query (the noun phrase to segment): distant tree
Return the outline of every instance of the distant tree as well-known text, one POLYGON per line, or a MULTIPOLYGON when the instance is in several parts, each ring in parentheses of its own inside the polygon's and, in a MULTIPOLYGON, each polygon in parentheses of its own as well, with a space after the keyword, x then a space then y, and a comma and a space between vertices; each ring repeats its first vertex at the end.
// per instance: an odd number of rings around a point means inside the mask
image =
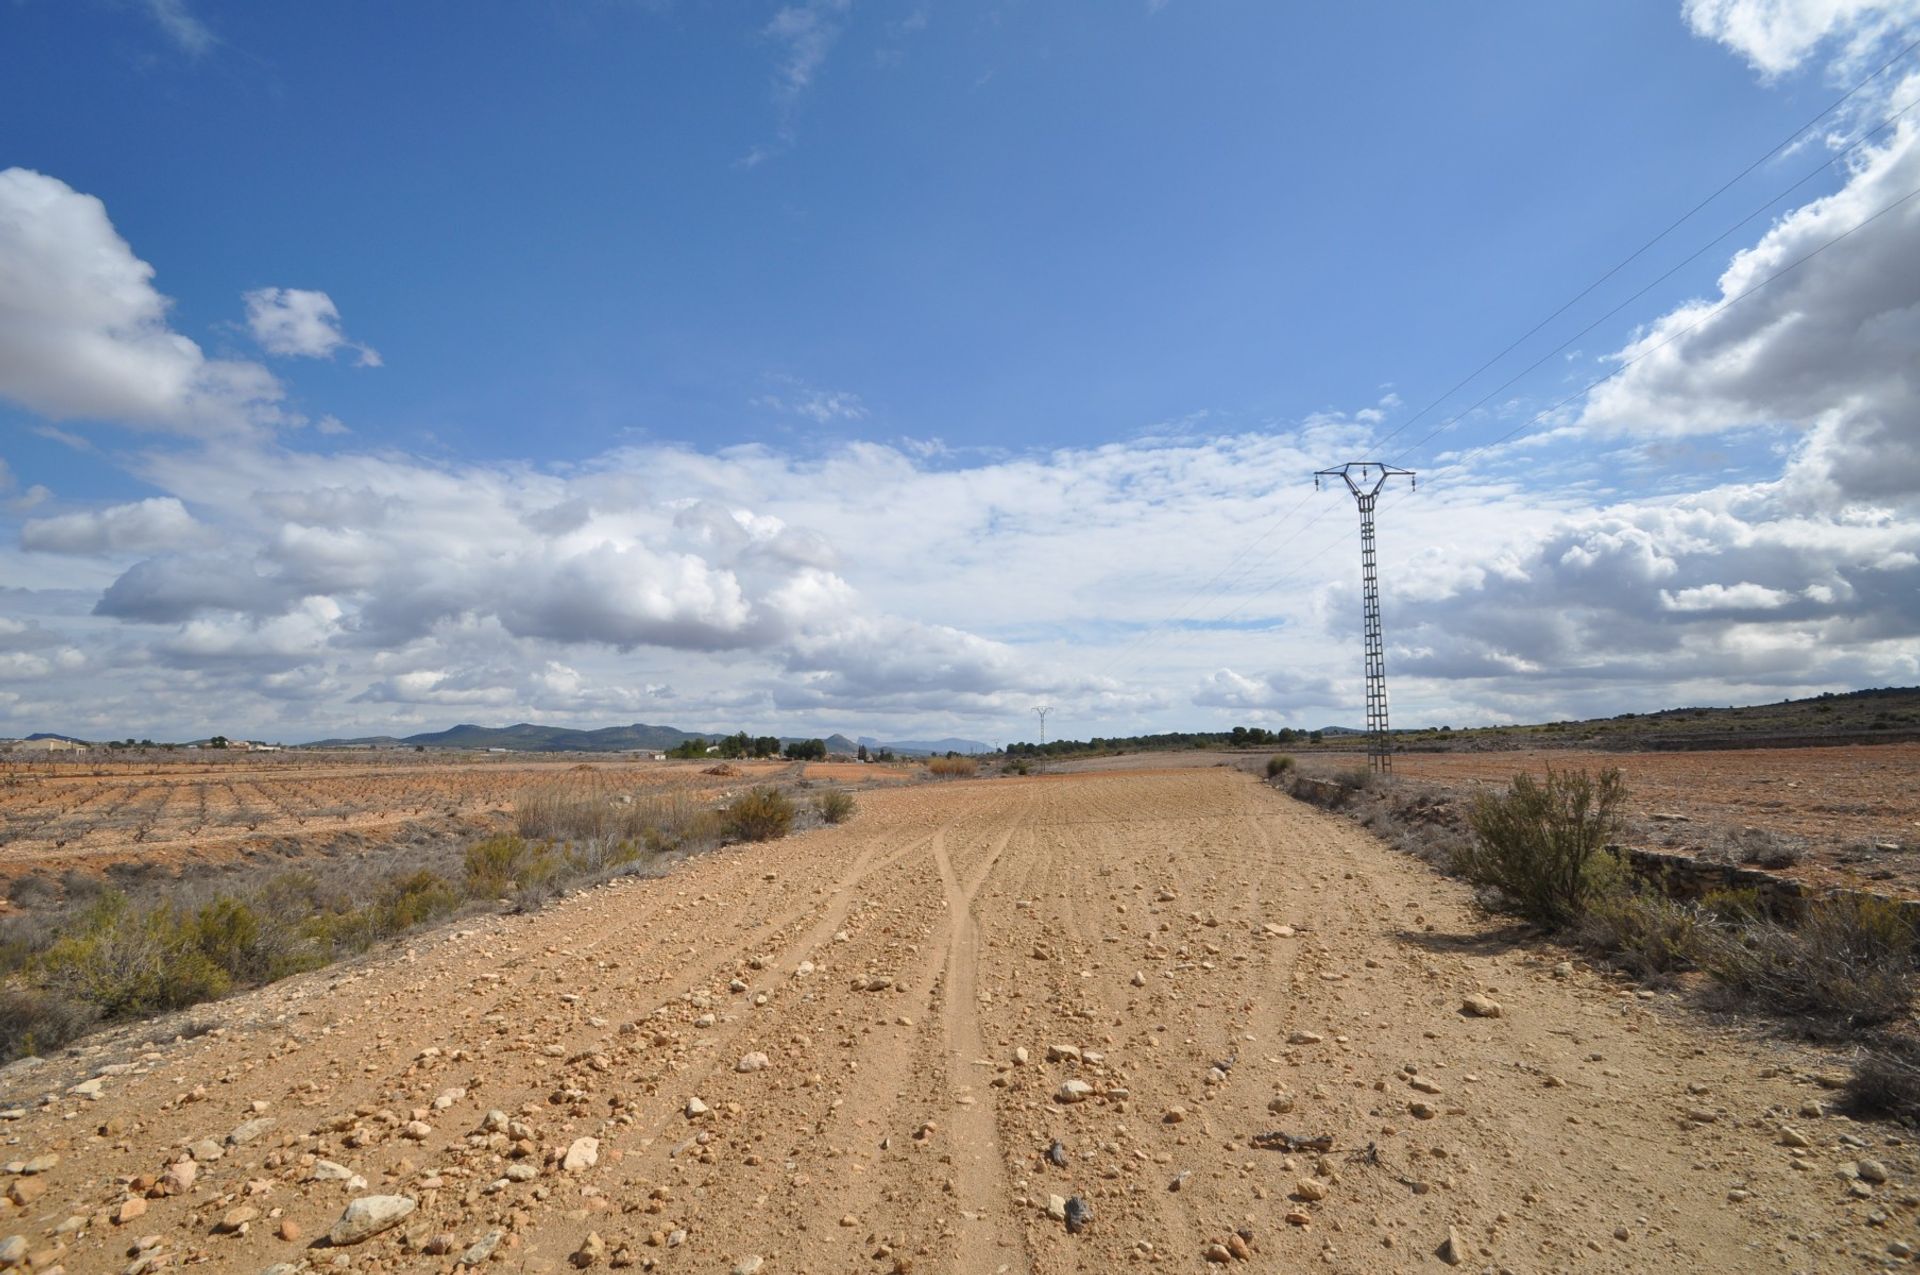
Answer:
POLYGON ((788 759, 797 761, 824 760, 827 755, 825 740, 817 739, 803 741, 795 741, 786 747, 785 754, 788 759))
POLYGON ((744 730, 719 740, 719 755, 724 758, 734 759, 746 757, 753 751, 753 740, 744 730))
POLYGON ((857 749, 857 759, 862 762, 866 762, 870 760, 869 750, 865 744, 860 744, 857 749))
POLYGON ((695 736, 668 750, 666 755, 672 758, 687 759, 706 757, 707 742, 703 737, 695 736))
POLYGON ((755 757, 771 757, 778 756, 781 751, 781 742, 777 736, 760 736, 753 740, 752 752, 755 757))
POLYGON ((209 741, 209 747, 217 749, 227 749, 230 745, 230 741, 223 735, 214 735, 209 741))

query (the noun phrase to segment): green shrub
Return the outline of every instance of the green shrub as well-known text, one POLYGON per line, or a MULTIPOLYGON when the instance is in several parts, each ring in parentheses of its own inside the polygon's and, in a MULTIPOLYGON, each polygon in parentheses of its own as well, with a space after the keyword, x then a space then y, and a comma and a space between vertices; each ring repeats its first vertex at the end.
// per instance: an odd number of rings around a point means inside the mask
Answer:
POLYGON ((232 983, 229 974, 198 948, 192 924, 166 905, 143 912, 134 911, 124 895, 116 892, 104 895, 82 914, 80 928, 53 943, 35 962, 39 983, 48 991, 96 1007, 104 1018, 121 1018, 181 1008, 223 994, 232 983))
POLYGON ((1478 884, 1496 889, 1514 911, 1539 924, 1560 928, 1578 920, 1591 900, 1618 879, 1619 864, 1603 850, 1618 831, 1626 792, 1619 770, 1610 768, 1593 777, 1585 771, 1548 771, 1543 783, 1524 773, 1515 775, 1506 794, 1476 793, 1467 815, 1475 838, 1460 850, 1455 865, 1457 872, 1478 884))
POLYGON ((824 822, 830 824, 839 824, 845 821, 853 815, 856 805, 850 794, 839 790, 829 790, 816 796, 813 803, 816 811, 824 822))
POLYGON ((458 908, 462 900, 453 886, 437 873, 423 869, 390 881, 383 887, 376 905, 376 925, 387 934, 397 934, 416 925, 423 924, 449 914, 458 908))
POLYGON ((267 942, 268 927, 264 927, 258 914, 243 901, 229 896, 222 896, 200 908, 188 924, 187 940, 232 979, 243 982, 265 979, 273 968, 276 944, 267 942))
POLYGON ((1855 1028, 1882 1024, 1903 1016, 1911 1004, 1916 976, 1915 925, 1898 902, 1861 895, 1842 895, 1814 902, 1797 928, 1767 918, 1713 930, 1701 944, 1700 964, 1723 989, 1752 1008, 1855 1028))
POLYGON ((795 811, 792 801, 776 787, 757 787, 737 797, 721 811, 723 825, 728 835, 742 841, 759 841, 784 837, 790 830, 795 811))
POLYGON ((469 895, 481 898, 498 898, 512 895, 531 886, 542 886, 551 881, 562 864, 549 845, 533 843, 518 835, 503 834, 475 843, 465 852, 465 884, 469 895))
POLYGON ((1276 779, 1293 770, 1295 766, 1295 760, 1289 755, 1278 754, 1271 756, 1267 760, 1265 769, 1266 777, 1270 780, 1276 779))

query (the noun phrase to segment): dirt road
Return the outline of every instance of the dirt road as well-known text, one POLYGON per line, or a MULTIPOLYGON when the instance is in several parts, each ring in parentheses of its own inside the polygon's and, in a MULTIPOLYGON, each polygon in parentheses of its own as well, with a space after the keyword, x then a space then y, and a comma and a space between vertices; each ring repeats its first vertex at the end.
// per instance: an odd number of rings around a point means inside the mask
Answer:
POLYGON ((527 917, 490 918, 352 968, 307 976, 201 1011, 225 1024, 221 1034, 151 1045, 152 1028, 97 1039, 90 1052, 0 1074, 8 1158, 59 1157, 46 1171, 3 1179, 18 1198, 4 1227, 44 1267, 119 1272, 204 1260, 209 1269, 445 1270, 493 1236, 486 1268, 554 1271, 576 1265, 697 1272, 1056 1272, 1126 1268, 1209 1269, 1207 1254, 1244 1269, 1604 1271, 1841 1270, 1873 1265, 1915 1234, 1914 1155, 1889 1130, 1825 1113, 1817 1073, 1832 1061, 1736 1033, 1503 938, 1470 910, 1466 892, 1345 824, 1220 768, 979 781, 866 793, 851 824, 697 859, 663 879, 623 881, 527 917), (351 1200, 402 1196, 416 1206, 390 1230, 339 1248, 325 1241, 351 1200), (1082 1199, 1091 1217, 1077 1234, 1047 1212, 1051 1196, 1082 1199), (1332 1140, 1326 1152, 1277 1146, 1272 1133, 1332 1140), (1499 1002, 1498 1018, 1463 1013, 1468 995, 1499 1002))

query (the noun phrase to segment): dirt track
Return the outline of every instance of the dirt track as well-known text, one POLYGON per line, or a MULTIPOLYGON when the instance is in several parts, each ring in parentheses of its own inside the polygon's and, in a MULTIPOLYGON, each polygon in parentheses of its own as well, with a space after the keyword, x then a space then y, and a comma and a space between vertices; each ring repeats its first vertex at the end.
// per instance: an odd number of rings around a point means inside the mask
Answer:
POLYGON ((605 1240, 598 1268, 786 1272, 1059 1272, 1132 1266, 1201 1271, 1206 1247, 1250 1227, 1250 1270, 1444 1270, 1437 1250, 1456 1228, 1462 1269, 1634 1271, 1856 1270, 1914 1231, 1913 1158, 1885 1129, 1811 1111, 1827 1059, 1723 1030, 1583 970, 1556 974, 1557 953, 1510 947, 1469 909, 1465 891, 1354 829, 1223 769, 979 781, 866 793, 851 824, 698 859, 665 878, 613 884, 530 917, 494 918, 354 968, 302 977, 201 1012, 228 1025, 221 1035, 150 1047, 141 1031, 99 1040, 90 1054, 0 1073, 10 1157, 59 1156, 3 1227, 70 1271, 128 1270, 133 1250, 256 1273, 278 1262, 450 1271, 461 1251, 498 1227, 493 1268, 562 1270, 591 1230, 605 1240), (405 1194, 419 1207, 394 1229, 347 1249, 317 1246, 351 1198, 405 1194), (143 1198, 166 1164, 254 1119, 257 1101, 274 1126, 206 1163, 183 1194, 143 1198), (1085 1197, 1093 1220, 1076 1236, 1046 1214, 1049 1195, 1085 1197), (1326 1154, 1256 1148, 1256 1133, 1332 1137, 1326 1154), (1893 1178, 1850 1194, 1841 1166, 1871 1157, 1893 1178), (309 1180, 315 1158, 345 1164, 369 1185, 309 1180), (597 1162, 569 1173, 555 1159, 597 1137, 597 1162), (1463 1015, 1469 993, 1499 1000, 1500 1018, 1463 1015), (108 1066, 97 1101, 64 1092, 108 1066), (1100 1061, 1048 1061, 1050 1045, 1095 1051, 1100 1061), (529 1126, 486 1138, 490 1109, 529 1126), (108 1219, 137 1193, 145 1214, 122 1225, 108 1219), (1068 1079, 1092 1086, 1084 1102, 1054 1100, 1068 1079), (1805 1134, 1806 1151, 1782 1146, 1783 1124, 1805 1134), (1045 1161, 1052 1139, 1065 1144, 1066 1168, 1045 1161), (445 1232, 452 1256, 419 1251, 445 1232))

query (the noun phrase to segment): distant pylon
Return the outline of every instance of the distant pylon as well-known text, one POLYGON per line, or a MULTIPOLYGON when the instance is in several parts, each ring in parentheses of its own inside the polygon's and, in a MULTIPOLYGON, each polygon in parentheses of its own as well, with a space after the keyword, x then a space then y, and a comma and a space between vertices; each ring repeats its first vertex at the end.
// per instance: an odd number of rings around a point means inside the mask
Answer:
POLYGON ((1032 711, 1038 716, 1040 725, 1040 744, 1043 749, 1046 742, 1046 718, 1054 709, 1050 706, 1036 706, 1032 711))
POLYGON ((1363 585, 1363 619, 1366 683, 1366 712, 1369 768, 1378 773, 1391 773, 1392 765, 1389 738, 1389 719, 1376 558, 1374 511, 1377 496, 1392 476, 1408 476, 1411 487, 1418 487, 1414 472, 1374 462, 1349 462, 1338 467, 1315 472, 1316 490, 1324 479, 1341 478, 1357 500, 1361 521, 1361 550, 1363 585))

